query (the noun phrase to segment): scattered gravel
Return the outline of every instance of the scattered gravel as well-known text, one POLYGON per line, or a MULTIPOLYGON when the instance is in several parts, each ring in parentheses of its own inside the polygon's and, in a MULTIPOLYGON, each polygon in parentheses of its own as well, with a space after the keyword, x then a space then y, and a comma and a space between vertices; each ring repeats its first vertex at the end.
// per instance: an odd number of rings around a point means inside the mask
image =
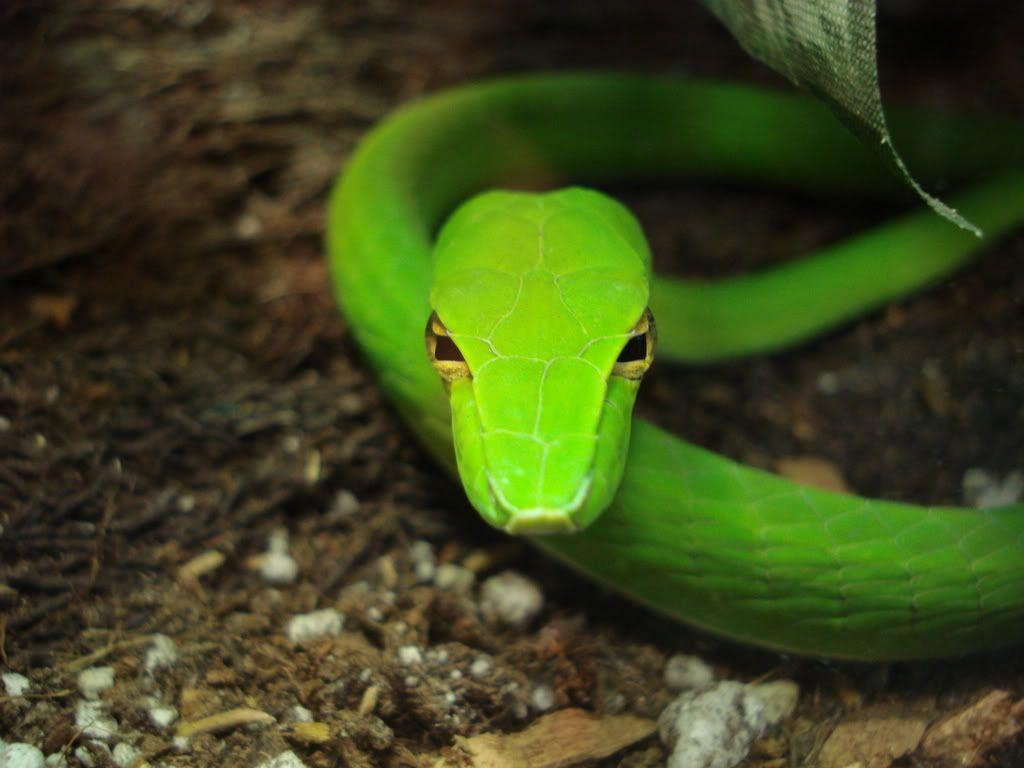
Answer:
POLYGON ((146 652, 144 664, 146 671, 151 674, 160 668, 172 666, 178 660, 178 653, 176 645, 172 639, 165 635, 156 635, 151 646, 146 652))
POLYGON ((424 540, 419 540, 410 545, 409 556, 413 566, 413 571, 417 583, 427 583, 434 580, 437 568, 435 553, 430 543, 424 540))
POLYGON ((358 511, 360 504, 357 497, 350 490, 341 490, 336 495, 331 505, 328 515, 332 520, 338 520, 350 517, 358 511))
POLYGON ((1024 499, 1024 471, 1012 471, 1002 480, 985 470, 978 468, 971 468, 964 473, 962 484, 965 503, 975 508, 992 508, 1014 504, 1024 499))
POLYGON ((410 666, 423 663, 423 655, 419 647, 412 645, 407 645, 399 648, 397 652, 397 656, 400 663, 404 666, 410 666))
POLYGON ((5 691, 8 696, 15 697, 21 696, 28 692, 31 686, 30 680, 26 677, 18 673, 9 672, 2 675, 2 679, 5 691))
POLYGON ((259 569, 261 577, 269 584, 277 586, 289 585, 295 582, 299 572, 298 564, 288 552, 289 540, 287 529, 277 529, 269 536, 266 553, 259 560, 259 569))
POLYGON ((470 590, 475 582, 475 574, 466 568, 450 563, 446 563, 437 567, 434 579, 434 584, 439 590, 457 592, 470 590))
POLYGON ((480 656, 471 663, 470 670, 470 674, 477 679, 481 679, 487 676, 493 668, 493 663, 490 658, 484 656, 480 656))
POLYGON ((0 740, 0 765, 4 768, 45 768, 46 764, 43 753, 35 746, 25 743, 14 743, 6 744, 0 740))
POLYGON ((291 642, 298 643, 326 636, 340 635, 344 622, 344 615, 335 609, 328 608, 294 616, 289 620, 286 630, 286 634, 291 642))
POLYGON ((113 687, 115 678, 114 668, 110 666, 88 668, 80 672, 77 679, 78 688, 86 699, 98 699, 101 693, 113 687))
POLYGON ((120 742, 112 749, 112 760, 121 768, 129 768, 139 755, 140 751, 135 747, 125 742, 120 742))
POLYGON ((172 706, 166 705, 154 706, 148 710, 149 721, 158 729, 162 730, 166 729, 176 721, 178 717, 178 711, 172 706))
POLYGON ((544 601, 543 593, 535 582, 515 571, 506 571, 486 580, 481 587, 480 605, 483 616, 489 623, 506 625, 516 628, 524 628, 537 616, 543 607, 544 601))
POLYGON ((553 690, 547 685, 539 685, 533 689, 530 699, 530 703, 534 709, 540 712, 545 712, 551 709, 555 703, 555 695, 553 690))
POLYGON ((704 690, 684 692, 664 710, 659 718, 659 734, 663 743, 673 750, 667 768, 733 768, 746 757, 753 741, 761 735, 767 726, 764 705, 760 697, 752 693, 748 687, 739 682, 724 681, 704 690))
POLYGON ((75 726, 82 731, 83 735, 100 740, 108 740, 118 736, 118 721, 106 712, 103 702, 96 700, 80 700, 76 706, 75 713, 75 726))
POLYGON ((698 657, 684 654, 677 654, 670 658, 665 666, 664 679, 667 687, 673 691, 686 691, 702 689, 711 685, 715 679, 714 671, 707 663, 698 657))
POLYGON ((305 764, 294 752, 289 750, 278 755, 270 759, 257 764, 258 768, 306 768, 305 764))
POLYGON ((769 726, 774 726, 794 713, 799 699, 799 686, 791 680, 779 680, 747 686, 748 690, 761 700, 766 721, 769 726))

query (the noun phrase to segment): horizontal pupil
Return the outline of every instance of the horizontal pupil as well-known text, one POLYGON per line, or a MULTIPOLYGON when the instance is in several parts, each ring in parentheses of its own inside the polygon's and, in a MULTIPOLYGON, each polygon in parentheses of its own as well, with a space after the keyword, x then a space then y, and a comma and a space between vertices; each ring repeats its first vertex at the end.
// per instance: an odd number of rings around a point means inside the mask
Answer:
POLYGON ((641 361, 645 360, 647 355, 647 341, 646 334, 632 337, 624 346, 617 359, 617 362, 623 363, 641 361))
POLYGON ((460 350, 450 337, 446 336, 437 336, 434 354, 435 359, 439 361, 443 361, 464 362, 464 358, 460 350))

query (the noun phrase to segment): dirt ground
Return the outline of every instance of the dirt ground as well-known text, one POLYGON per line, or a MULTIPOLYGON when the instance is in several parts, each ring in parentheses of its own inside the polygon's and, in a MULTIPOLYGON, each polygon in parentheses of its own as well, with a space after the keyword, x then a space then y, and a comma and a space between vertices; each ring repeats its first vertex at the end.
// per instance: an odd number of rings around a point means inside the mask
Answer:
MULTIPOLYGON (((0 740, 30 742, 74 765, 115 765, 101 743, 133 745, 138 766, 254 766, 289 749, 307 766, 428 766, 459 736, 523 730, 546 711, 570 708, 655 719, 673 697, 663 675, 672 654, 700 654, 722 679, 797 681, 801 694, 796 712, 756 744, 744 767, 814 767, 836 726, 888 719, 936 721, 998 690, 1024 696, 1024 662, 1018 649, 940 664, 851 665, 792 658, 737 646, 654 616, 481 524, 454 485, 431 465, 381 399, 328 295, 321 246, 324 197, 341 163, 367 128, 397 103, 450 84, 501 72, 577 67, 679 72, 779 85, 779 79, 751 61, 698 4, 612 1, 564 3, 376 0, 338 3, 177 0, 89 0, 43 3, 11 0, 0 9, 0 275, 0 395, 0 671, 28 677, 27 695, 0 694, 0 740), (544 604, 523 626, 500 624, 482 609, 482 582, 511 569, 539 584, 544 604), (98 695, 117 735, 95 738, 81 732, 80 671, 112 666, 114 685, 98 695), (292 617, 325 608, 344 618, 338 633, 300 644, 287 637, 292 617), (197 735, 175 748, 174 727, 240 708, 252 722, 197 735), (174 725, 158 726, 160 708, 176 710, 174 725)), ((700 444, 770 470, 788 457, 826 461, 856 492, 899 499, 962 502, 964 473, 975 467, 999 478, 1024 467, 1024 232, 991 246, 977 264, 940 286, 797 351, 708 369, 653 369, 638 410, 700 444)), ((644 222, 662 262, 692 272, 721 274, 775 261, 860 230, 892 212, 871 204, 842 204, 757 190, 686 186, 623 191, 644 222)), ((956 13, 883 17, 882 88, 891 101, 1024 115, 1024 19, 986 3, 973 20, 956 13)), ((596 765, 663 766, 668 752, 652 735, 596 765)), ((1024 766, 1024 740, 1010 736, 972 755, 979 766, 1024 766)), ((945 768, 961 758, 918 752, 869 764, 945 768)))

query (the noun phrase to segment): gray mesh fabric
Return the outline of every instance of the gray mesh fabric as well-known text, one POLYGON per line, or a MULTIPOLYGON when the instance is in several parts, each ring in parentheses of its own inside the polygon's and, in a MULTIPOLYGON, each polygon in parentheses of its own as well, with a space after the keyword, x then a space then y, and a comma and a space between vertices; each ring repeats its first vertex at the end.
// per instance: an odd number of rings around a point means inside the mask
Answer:
POLYGON ((951 208, 927 192, 914 180, 892 143, 882 107, 877 71, 875 21, 875 0, 704 0, 705 5, 723 22, 751 55, 825 100, 838 114, 841 119, 865 140, 879 142, 885 155, 905 181, 938 213, 954 223, 979 235, 980 231, 951 208))

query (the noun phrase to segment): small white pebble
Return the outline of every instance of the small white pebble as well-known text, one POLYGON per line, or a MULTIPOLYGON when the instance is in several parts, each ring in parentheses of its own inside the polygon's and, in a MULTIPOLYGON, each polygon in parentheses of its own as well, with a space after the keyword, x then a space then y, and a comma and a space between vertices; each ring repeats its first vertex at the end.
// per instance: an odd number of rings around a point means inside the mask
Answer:
POLYGON ((450 691, 446 691, 444 695, 444 699, 446 703, 450 706, 454 705, 457 700, 457 696, 454 692, 450 691))
POLYGON ((442 648, 434 650, 430 654, 435 661, 439 663, 444 663, 448 661, 448 653, 446 649, 442 648))
POLYGON ((177 720, 178 716, 178 711, 173 706, 165 705, 152 707, 148 711, 148 715, 151 723, 158 729, 163 730, 167 728, 177 720))
POLYGON ((78 688, 86 699, 97 699, 102 692, 113 687, 115 676, 114 668, 110 666, 101 666, 88 668, 81 671, 77 678, 78 688))
POLYGON ((0 432, 5 432, 10 430, 12 426, 11 421, 6 417, 0 415, 0 432))
POLYGON ((382 622, 384 619, 384 614, 380 608, 376 606, 370 606, 365 610, 365 615, 368 620, 375 622, 382 622))
POLYGON ((128 768, 136 759, 139 755, 140 751, 132 745, 125 742, 120 742, 113 748, 112 755, 113 762, 121 768, 128 768))
POLYGON ((305 764, 293 751, 289 750, 260 763, 257 768, 306 768, 305 764))
POLYGON ((410 666, 416 664, 421 664, 423 661, 423 656, 421 651, 417 646, 411 645, 399 647, 397 652, 397 656, 400 663, 405 666, 410 666))
POLYGON ((335 496, 329 512, 330 516, 338 518, 344 518, 352 515, 359 510, 360 503, 355 495, 350 490, 341 490, 335 496))
POLYGON ((760 699, 763 705, 765 718, 769 726, 773 726, 792 715, 796 708, 799 698, 799 686, 793 681, 784 679, 759 684, 749 685, 748 689, 760 699))
POLYGON ((681 694, 662 712, 658 722, 660 739, 672 751, 667 768, 732 768, 747 757, 752 742, 763 733, 767 725, 762 699, 750 692, 747 686, 734 681, 725 681, 700 691, 688 691, 681 694))
POLYGON ((266 551, 269 553, 283 553, 288 551, 289 543, 289 535, 287 529, 282 527, 274 529, 268 537, 266 551))
POLYGON ((625 696, 617 691, 605 696, 603 709, 606 714, 618 714, 624 711, 627 707, 627 701, 625 696))
POLYGON ((178 653, 176 645, 170 637, 161 634, 155 636, 152 644, 145 654, 144 669, 152 675, 157 669, 173 665, 178 660, 178 653))
POLYGON ((286 633, 290 641, 297 643, 326 636, 332 636, 340 634, 344 623, 344 616, 336 609, 328 608, 294 616, 289 621, 286 629, 286 633))
POLYGON ((409 675, 404 678, 404 684, 406 688, 414 688, 418 686, 420 682, 419 678, 414 675, 409 675))
POLYGON ((369 683, 373 677, 373 673, 372 669, 367 667, 361 670, 358 677, 358 681, 362 683, 369 683))
POLYGON ((259 236, 263 230, 263 225, 259 217, 249 211, 238 217, 234 225, 234 233, 237 238, 241 240, 251 240, 259 236))
POLYGON ((704 660, 696 656, 681 654, 676 654, 669 659, 665 667, 664 678, 667 687, 673 691, 680 691, 702 689, 712 684, 716 678, 712 669, 704 660))
POLYGON ((90 751, 84 746, 78 746, 74 752, 74 757, 86 768, 95 768, 95 761, 90 751))
POLYGON ((553 691, 549 686, 543 685, 539 685, 533 689, 530 698, 531 707, 540 712, 545 712, 551 709, 555 703, 555 696, 553 691))
POLYGON ((818 391, 824 394, 831 395, 838 393, 840 389, 840 381, 839 377, 835 372, 825 371, 819 375, 816 382, 818 391))
POLYGON ((0 765, 4 768, 45 768, 46 761, 42 752, 33 745, 25 743, 13 743, 5 744, 0 741, 0 765))
POLYGON ((475 575, 472 571, 452 563, 445 563, 436 567, 434 578, 434 586, 443 591, 468 591, 472 586, 475 580, 475 575))
POLYGON ((1018 471, 1009 472, 1002 481, 984 469, 972 468, 966 471, 962 480, 963 495, 966 503, 973 507, 982 509, 999 507, 1018 503, 1024 496, 1024 472, 1018 471))
POLYGON ((291 720, 296 723, 304 723, 313 722, 314 718, 313 713, 308 709, 300 705, 295 705, 290 712, 291 720))
POLYGON ((415 578, 418 583, 424 583, 429 582, 434 578, 436 570, 436 557, 433 548, 430 543, 424 540, 415 541, 410 547, 409 554, 415 578))
POLYGON ((23 695, 30 689, 31 685, 30 680, 26 677, 18 673, 8 672, 2 675, 3 684, 7 695, 13 697, 18 697, 23 695))
POLYGON ((48 768, 67 768, 67 760, 65 755, 59 751, 46 757, 45 764, 48 768))
POLYGON ((172 746, 175 751, 179 753, 185 753, 191 751, 192 748, 191 739, 185 736, 175 736, 172 741, 172 746))
POLYGON ((514 571, 506 571, 486 580, 481 587, 480 607, 484 618, 494 624, 503 624, 519 628, 524 627, 535 618, 543 607, 544 598, 539 586, 532 580, 514 571))
POLYGON ((118 729, 118 723, 114 718, 107 714, 101 701, 93 700, 81 700, 76 704, 75 717, 76 726, 86 736, 101 740, 111 739, 117 735, 118 729))
POLYGON ((470 669, 470 674, 475 678, 480 679, 485 677, 491 672, 493 665, 490 659, 484 656, 480 656, 472 662, 470 669))
POLYGON ((297 577, 299 570, 298 564, 291 555, 286 552, 268 552, 259 558, 259 572, 264 581, 271 585, 282 586, 294 583, 297 577))
POLYGON ((453 680, 458 680, 462 679, 463 675, 462 671, 458 669, 454 669, 450 671, 449 677, 453 680))

